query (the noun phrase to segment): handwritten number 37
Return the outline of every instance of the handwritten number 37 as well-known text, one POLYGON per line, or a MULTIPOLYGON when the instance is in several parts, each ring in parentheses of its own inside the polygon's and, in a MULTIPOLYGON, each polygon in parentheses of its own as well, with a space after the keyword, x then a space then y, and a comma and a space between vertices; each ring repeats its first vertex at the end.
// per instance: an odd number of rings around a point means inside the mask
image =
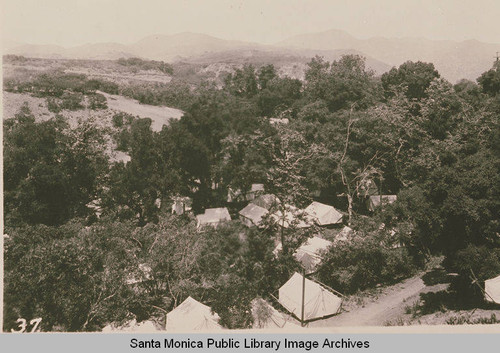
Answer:
MULTIPOLYGON (((23 333, 26 332, 27 325, 27 321, 23 318, 20 318, 15 321, 18 323, 19 330, 17 330, 11 329, 11 332, 19 333, 23 333)), ((40 330, 39 325, 42 320, 42 318, 35 318, 30 321, 29 324, 33 326, 30 332, 32 333, 35 332, 40 332, 40 330)))

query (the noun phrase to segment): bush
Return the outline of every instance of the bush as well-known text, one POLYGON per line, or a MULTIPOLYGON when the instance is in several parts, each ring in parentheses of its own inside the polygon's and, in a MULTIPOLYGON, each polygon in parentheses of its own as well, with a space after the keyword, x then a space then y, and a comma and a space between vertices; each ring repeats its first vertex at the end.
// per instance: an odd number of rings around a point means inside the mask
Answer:
POLYGON ((373 238, 366 238, 362 239, 357 239, 352 242, 343 242, 331 248, 329 252, 326 254, 322 264, 318 271, 319 280, 339 291, 347 294, 373 287, 379 284, 391 284, 410 276, 416 271, 416 267, 413 263, 412 259, 405 248, 388 249, 381 246, 379 241, 373 238))

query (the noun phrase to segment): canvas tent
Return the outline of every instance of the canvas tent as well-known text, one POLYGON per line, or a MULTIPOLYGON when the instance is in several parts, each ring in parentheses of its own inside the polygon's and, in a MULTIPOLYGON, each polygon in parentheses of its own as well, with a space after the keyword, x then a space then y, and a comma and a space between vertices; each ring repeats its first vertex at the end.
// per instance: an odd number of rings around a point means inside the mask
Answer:
POLYGON ((225 208, 214 208, 206 209, 204 214, 196 215, 197 223, 197 228, 208 225, 216 227, 222 222, 226 221, 230 221, 231 219, 228 209, 224 207, 225 208))
POLYGON ((487 301, 495 303, 500 304, 500 276, 490 279, 486 280, 485 283, 485 298, 487 301))
MULTIPOLYGON (((321 262, 322 258, 322 252, 326 251, 333 243, 327 240, 315 236, 310 238, 295 251, 294 256, 302 265, 307 272, 314 271, 321 262)), ((282 245, 280 242, 276 247, 273 252, 276 255, 282 249, 282 245)))
POLYGON ((276 207, 279 205, 280 201, 274 194, 264 194, 255 198, 252 202, 252 204, 254 204, 263 208, 269 211, 271 208, 276 207))
POLYGON ((397 200, 397 195, 374 195, 369 197, 367 206, 369 211, 374 212, 376 208, 380 206, 380 202, 382 198, 382 205, 392 204, 393 203, 397 200))
POLYGON ((304 211, 320 226, 326 226, 336 224, 340 224, 342 221, 342 214, 333 207, 325 204, 314 201, 304 211))
POLYGON ((344 226, 342 230, 337 234, 335 238, 335 242, 342 241, 348 241, 350 237, 352 237, 354 233, 353 229, 347 226, 344 226))
MULTIPOLYGON (((308 321, 334 315, 340 312, 342 302, 341 298, 317 283, 306 278, 305 280, 304 305, 304 321, 308 321)), ((279 301, 282 306, 299 319, 301 318, 302 308, 302 295, 303 277, 300 273, 295 273, 279 290, 279 301)))
POLYGON ((208 331, 221 330, 222 328, 218 323, 219 317, 216 313, 212 313, 210 307, 199 302, 189 296, 188 298, 170 312, 167 315, 167 322, 166 327, 167 331, 208 331))
POLYGON ((192 210, 192 199, 188 197, 174 197, 173 199, 172 210, 172 214, 174 214, 181 215, 192 210))
POLYGON ((262 219, 268 212, 266 209, 251 203, 250 203, 239 212, 241 222, 249 227, 257 226, 261 226, 262 219))
POLYGON ((265 300, 261 298, 255 298, 251 303, 252 308, 251 310, 253 318, 253 328, 258 329, 286 329, 301 328, 297 322, 294 318, 289 315, 282 313, 277 310, 265 300))
POLYGON ((312 220, 301 210, 295 207, 287 204, 284 213, 280 210, 276 211, 272 216, 276 223, 276 224, 285 228, 295 227, 296 228, 309 228, 312 224, 312 220))
POLYGON ((264 193, 264 184, 262 184, 254 183, 253 185, 252 183, 250 190, 245 193, 243 193, 240 189, 234 190, 231 188, 228 189, 227 203, 228 202, 230 203, 233 202, 252 201, 253 200, 258 196, 264 193))

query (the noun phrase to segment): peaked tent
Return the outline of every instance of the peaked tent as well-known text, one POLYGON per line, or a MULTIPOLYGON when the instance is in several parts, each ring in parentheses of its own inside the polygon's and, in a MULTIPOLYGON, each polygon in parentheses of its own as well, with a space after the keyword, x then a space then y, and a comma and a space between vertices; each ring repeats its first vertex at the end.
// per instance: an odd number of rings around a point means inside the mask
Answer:
MULTIPOLYGON (((302 245, 297 249, 294 255, 297 261, 301 262, 302 266, 309 272, 314 271, 320 263, 322 259, 321 252, 326 250, 334 244, 327 240, 315 236, 310 238, 302 245)), ((282 245, 280 242, 276 247, 273 252, 276 255, 282 249, 282 245)))
POLYGON ((375 211, 376 208, 380 206, 380 202, 382 198, 382 204, 385 205, 394 203, 397 199, 397 195, 374 195, 369 197, 368 202, 368 207, 369 211, 375 211))
MULTIPOLYGON (((304 320, 308 321, 334 315, 340 311, 342 299, 319 284, 306 278, 305 283, 304 316, 304 320)), ((291 313, 295 316, 300 319, 302 310, 302 291, 303 275, 296 273, 279 289, 279 302, 291 313)))
POLYGON ((239 212, 241 222, 249 227, 256 226, 261 226, 262 218, 269 212, 266 209, 251 203, 250 203, 239 212))
POLYGON ((170 312, 167 315, 167 326, 166 324, 167 331, 206 331, 221 330, 223 327, 218 324, 219 316, 215 313, 212 314, 210 307, 199 302, 189 296, 188 298, 170 312))
POLYGON ((172 210, 172 214, 182 215, 184 213, 192 210, 192 199, 188 197, 176 197, 174 198, 173 199, 172 210))
POLYGON ((225 208, 214 208, 206 209, 204 214, 196 215, 197 221, 197 227, 199 228, 202 226, 207 225, 216 226, 220 223, 226 221, 230 221, 231 219, 228 209, 224 207, 225 208))
POLYGON ((495 303, 500 304, 500 276, 490 279, 486 280, 485 283, 485 298, 487 301, 495 303))
POLYGON ((263 194, 265 190, 264 189, 264 184, 252 184, 249 192, 247 192, 245 196, 247 201, 251 201, 261 194, 263 194))
POLYGON ((308 215, 303 213, 303 211, 291 205, 286 205, 286 208, 284 214, 279 210, 272 214, 272 218, 275 220, 276 224, 285 228, 295 227, 296 228, 309 228, 312 224, 312 220, 308 216, 308 215), (303 215, 303 217, 298 217, 299 215, 303 215))
POLYGON ((255 298, 251 303, 252 308, 251 310, 253 318, 253 328, 258 329, 271 329, 280 328, 278 329, 287 328, 285 329, 294 328, 300 328, 295 319, 290 316, 280 312, 277 310, 265 300, 261 298, 255 298))
POLYGON ((304 210, 319 226, 324 226, 341 223, 343 215, 339 212, 332 206, 331 206, 314 201, 304 210))
POLYGON ((280 202, 280 200, 273 194, 265 194, 257 197, 252 201, 252 203, 263 208, 264 208, 269 211, 272 207, 276 207, 280 202))

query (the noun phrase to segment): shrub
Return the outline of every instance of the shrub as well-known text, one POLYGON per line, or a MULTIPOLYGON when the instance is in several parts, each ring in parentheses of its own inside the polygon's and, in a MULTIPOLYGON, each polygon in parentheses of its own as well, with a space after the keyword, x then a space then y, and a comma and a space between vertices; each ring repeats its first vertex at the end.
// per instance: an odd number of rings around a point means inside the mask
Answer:
POLYGON ((325 256, 323 263, 317 272, 320 280, 331 287, 344 293, 353 293, 359 290, 363 290, 381 284, 387 284, 394 283, 413 274, 416 268, 408 252, 405 248, 388 249, 381 246, 379 241, 374 238, 362 238, 349 242, 343 242, 331 248, 325 256))

